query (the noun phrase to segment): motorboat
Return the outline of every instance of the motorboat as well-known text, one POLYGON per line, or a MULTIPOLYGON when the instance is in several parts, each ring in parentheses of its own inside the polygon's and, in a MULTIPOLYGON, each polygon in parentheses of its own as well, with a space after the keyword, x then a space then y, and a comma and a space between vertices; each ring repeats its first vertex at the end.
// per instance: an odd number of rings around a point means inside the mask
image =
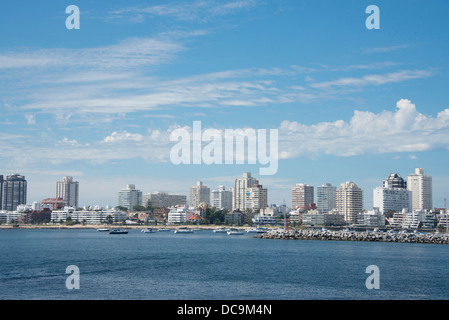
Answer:
POLYGON ((176 230, 175 229, 174 233, 192 233, 195 232, 191 229, 185 228, 180 228, 176 230))
POLYGON ((150 233, 157 232, 151 228, 144 228, 146 229, 142 229, 141 232, 144 233, 150 233))
POLYGON ((114 230, 109 231, 109 234, 126 234, 129 232, 125 230, 116 229, 114 230))
POLYGON ((246 232, 249 233, 263 233, 267 232, 267 230, 263 228, 250 228, 246 229, 246 232))
POLYGON ((102 232, 107 232, 110 230, 107 228, 98 228, 97 231, 102 232))
POLYGON ((230 229, 218 227, 212 231, 215 233, 227 233, 229 230, 230 229))
POLYGON ((244 233, 243 231, 236 229, 229 229, 227 232, 228 235, 243 235, 244 233))
POLYGON ((159 232, 170 232, 171 230, 166 228, 162 228, 157 230, 159 232))

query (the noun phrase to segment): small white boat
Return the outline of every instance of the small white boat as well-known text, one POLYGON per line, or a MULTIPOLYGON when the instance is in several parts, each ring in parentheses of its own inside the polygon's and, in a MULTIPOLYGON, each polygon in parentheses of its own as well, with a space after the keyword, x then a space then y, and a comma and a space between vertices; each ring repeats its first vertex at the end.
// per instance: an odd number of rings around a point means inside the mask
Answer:
POLYGON ((267 230, 263 228, 250 228, 246 229, 246 232, 249 233, 263 233, 267 232, 267 230))
POLYGON ((228 235, 243 235, 244 233, 243 231, 236 229, 229 229, 227 232, 228 235))
POLYGON ((144 233, 150 233, 157 232, 151 228, 144 228, 146 229, 142 229, 141 232, 144 233))
POLYGON ((170 229, 162 228, 157 230, 159 232, 170 232, 171 230, 170 229))
POLYGON ((192 233, 195 232, 191 229, 183 228, 181 228, 176 230, 175 229, 174 233, 192 233))
POLYGON ((106 228, 98 228, 97 231, 102 232, 107 232, 110 230, 106 228))
POLYGON ((212 231, 215 233, 227 233, 229 230, 230 229, 222 228, 217 228, 212 231))

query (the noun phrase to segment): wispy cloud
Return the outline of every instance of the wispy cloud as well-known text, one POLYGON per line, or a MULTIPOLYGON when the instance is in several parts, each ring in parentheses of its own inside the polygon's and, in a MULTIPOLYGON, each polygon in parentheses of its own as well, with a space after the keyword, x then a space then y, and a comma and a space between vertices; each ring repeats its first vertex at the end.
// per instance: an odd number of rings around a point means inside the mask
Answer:
POLYGON ((392 83, 401 82, 413 79, 417 79, 431 76, 433 71, 427 70, 402 70, 396 72, 385 74, 373 74, 367 75, 357 78, 353 77, 341 78, 334 80, 321 82, 317 82, 310 84, 311 87, 321 89, 325 89, 335 87, 362 87, 370 85, 377 86, 392 83))
POLYGON ((185 3, 172 2, 158 5, 146 6, 136 6, 111 10, 109 13, 108 18, 114 20, 118 20, 136 23, 144 22, 147 18, 156 17, 167 17, 182 21, 195 21, 202 22, 209 21, 215 17, 219 16, 223 16, 235 13, 242 10, 252 8, 256 6, 257 2, 256 0, 233 0, 231 1, 198 0, 185 3))
POLYGON ((398 50, 403 49, 410 47, 410 45, 406 44, 404 45, 397 45, 382 47, 368 48, 364 50, 364 53, 369 53, 367 54, 376 53, 383 53, 390 52, 398 50))
POLYGON ((0 53, 0 69, 10 69, 39 68, 44 69, 48 72, 55 68, 67 68, 71 69, 76 68, 82 68, 86 69, 91 68, 107 70, 116 70, 122 68, 132 68, 157 65, 169 62, 173 56, 184 49, 179 43, 153 38, 130 38, 113 45, 104 46, 89 48, 80 48, 74 49, 60 48, 29 50, 18 52, 0 53))

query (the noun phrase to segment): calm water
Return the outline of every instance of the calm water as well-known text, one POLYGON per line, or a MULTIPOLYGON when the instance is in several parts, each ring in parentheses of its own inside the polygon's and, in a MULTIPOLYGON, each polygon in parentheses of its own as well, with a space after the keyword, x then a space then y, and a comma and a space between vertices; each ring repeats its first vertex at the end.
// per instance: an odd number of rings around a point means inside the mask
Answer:
POLYGON ((62 230, 0 230, 0 299, 146 299, 150 300, 167 299, 191 300, 214 299, 286 300, 295 299, 449 299, 449 246, 421 244, 318 241, 294 241, 254 239, 251 235, 233 236, 205 231, 188 234, 158 233, 146 234, 133 229, 126 235, 111 235, 93 230, 62 230), (80 290, 68 290, 65 285, 66 277, 65 270, 68 265, 77 265, 80 270, 80 290), (364 273, 368 265, 378 265, 380 272, 380 290, 368 290, 364 284, 369 274, 364 273))

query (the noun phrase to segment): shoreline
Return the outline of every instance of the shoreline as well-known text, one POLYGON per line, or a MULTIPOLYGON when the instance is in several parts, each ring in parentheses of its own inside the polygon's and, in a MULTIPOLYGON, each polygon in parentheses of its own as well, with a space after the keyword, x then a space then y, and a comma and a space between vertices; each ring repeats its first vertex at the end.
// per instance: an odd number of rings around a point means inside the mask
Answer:
POLYGON ((116 229, 144 229, 148 228, 157 229, 168 229, 175 230, 181 228, 198 229, 209 230, 213 230, 217 227, 230 228, 242 229, 246 229, 248 227, 239 226, 241 227, 236 227, 212 225, 205 226, 183 225, 155 226, 147 225, 114 225, 100 224, 92 225, 94 224, 84 225, 28 225, 24 224, 19 226, 7 225, 0 225, 0 229, 38 229, 97 229, 101 228, 116 229))

